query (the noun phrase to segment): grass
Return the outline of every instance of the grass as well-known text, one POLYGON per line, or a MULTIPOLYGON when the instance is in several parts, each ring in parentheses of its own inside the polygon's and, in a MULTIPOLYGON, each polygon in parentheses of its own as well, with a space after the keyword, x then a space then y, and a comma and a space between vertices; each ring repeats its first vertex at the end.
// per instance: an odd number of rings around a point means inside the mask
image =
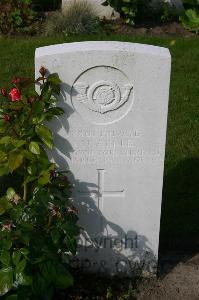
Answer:
MULTIPOLYGON (((116 36, 101 36, 89 36, 88 40, 115 40, 151 44, 160 46, 169 47, 172 55, 172 69, 170 99, 166 154, 164 183, 163 202, 161 224, 161 240, 162 246, 166 240, 173 242, 178 240, 185 243, 199 240, 199 135, 199 107, 198 103, 199 89, 198 79, 199 69, 198 65, 199 57, 199 38, 177 38, 174 42, 173 38, 136 37, 116 36)), ((87 37, 80 37, 64 39, 60 37, 58 38, 34 38, 0 39, 0 85, 3 86, 15 75, 28 76, 34 76, 34 53, 36 48, 41 46, 65 42, 80 41, 87 40, 87 37)))

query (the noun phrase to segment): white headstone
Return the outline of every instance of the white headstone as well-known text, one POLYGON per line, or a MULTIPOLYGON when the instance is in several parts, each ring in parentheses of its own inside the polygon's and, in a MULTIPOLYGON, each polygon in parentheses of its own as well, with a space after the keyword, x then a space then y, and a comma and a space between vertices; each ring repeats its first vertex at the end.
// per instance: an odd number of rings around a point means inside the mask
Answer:
MULTIPOLYGON (((86 2, 91 3, 94 10, 98 16, 102 18, 104 17, 109 19, 120 16, 119 15, 119 14, 115 12, 113 8, 109 6, 103 6, 102 3, 106 1, 104 0, 82 0, 84 1, 88 1, 86 2)), ((62 0, 62 9, 66 8, 67 6, 71 4, 74 0, 62 0)), ((77 1, 82 1, 80 0, 79 0, 77 1)))
POLYGON ((44 47, 36 49, 36 77, 41 66, 46 67, 50 73, 58 73, 62 81, 62 92, 61 103, 66 112, 60 121, 54 122, 53 128, 57 150, 50 154, 62 169, 70 169, 73 175, 71 179, 75 185, 74 191, 75 203, 79 211, 80 219, 79 223, 83 229, 79 241, 78 254, 74 264, 90 272, 104 272, 109 274, 134 275, 139 272, 146 274, 155 272, 158 256, 159 235, 165 148, 171 60, 169 51, 165 48, 139 44, 116 42, 82 42, 44 47))

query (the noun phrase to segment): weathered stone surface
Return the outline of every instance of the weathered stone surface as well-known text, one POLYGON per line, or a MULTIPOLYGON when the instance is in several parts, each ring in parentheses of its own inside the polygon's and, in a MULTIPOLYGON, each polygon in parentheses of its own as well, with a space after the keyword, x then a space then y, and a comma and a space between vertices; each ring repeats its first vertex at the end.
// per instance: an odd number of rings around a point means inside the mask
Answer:
POLYGON ((61 103, 67 114, 52 125, 57 149, 49 154, 63 169, 69 168, 72 172, 71 179, 75 185, 74 190, 75 203, 79 210, 80 218, 80 224, 83 229, 79 242, 78 255, 74 263, 89 272, 104 272, 108 274, 135 275, 138 271, 146 275, 154 272, 157 264, 163 176, 170 74, 170 55, 168 49, 146 45, 129 43, 113 42, 85 42, 58 45, 40 48, 36 50, 36 71, 43 65, 52 73, 57 71, 62 81, 62 92, 61 103))
MULTIPOLYGON (((113 8, 109 6, 103 6, 102 3, 106 1, 102 0, 87 0, 87 2, 92 4, 94 10, 98 16, 102 18, 105 17, 109 19, 114 18, 119 16, 119 14, 115 12, 113 8)), ((62 0, 62 7, 63 9, 72 2, 75 0, 62 0)), ((81 0, 77 0, 80 1, 82 1, 81 0)), ((84 1, 86 0, 83 0, 84 1)))

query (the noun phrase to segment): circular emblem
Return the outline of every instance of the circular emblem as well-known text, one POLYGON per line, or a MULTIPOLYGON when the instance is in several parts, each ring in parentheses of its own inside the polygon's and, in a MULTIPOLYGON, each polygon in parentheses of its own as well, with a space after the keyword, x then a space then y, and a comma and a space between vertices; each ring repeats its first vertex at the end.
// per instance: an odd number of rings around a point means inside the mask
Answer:
POLYGON ((133 102, 133 85, 129 81, 127 77, 124 73, 117 69, 112 67, 106 66, 98 66, 87 70, 80 75, 76 80, 73 85, 71 94, 72 102, 74 108, 83 118, 92 123, 97 124, 110 124, 121 119, 127 114, 131 107, 133 102))

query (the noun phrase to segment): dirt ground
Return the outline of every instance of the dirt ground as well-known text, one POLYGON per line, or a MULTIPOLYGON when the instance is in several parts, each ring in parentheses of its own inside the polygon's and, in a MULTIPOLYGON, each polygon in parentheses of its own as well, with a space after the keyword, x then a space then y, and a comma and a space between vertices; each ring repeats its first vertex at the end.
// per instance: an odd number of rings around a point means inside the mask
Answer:
POLYGON ((136 300, 194 300, 199 299, 199 254, 191 255, 189 257, 185 256, 180 257, 180 256, 176 258, 180 260, 180 262, 175 261, 175 255, 174 253, 174 260, 172 264, 171 263, 172 259, 171 255, 163 262, 162 267, 163 268, 160 272, 160 278, 142 282, 139 287, 139 292, 136 300))
POLYGON ((199 300, 199 253, 180 254, 178 250, 178 253, 173 251, 159 256, 159 273, 157 278, 140 278, 136 280, 121 278, 106 278, 96 275, 76 274, 75 279, 75 285, 65 293, 59 295, 58 299, 61 300, 134 300, 199 300))
POLYGON ((155 25, 145 24, 137 26, 132 26, 126 25, 122 19, 118 19, 112 22, 115 29, 116 33, 120 34, 129 35, 145 35, 145 34, 153 36, 176 36, 187 37, 194 36, 195 34, 185 29, 180 23, 176 22, 166 23, 168 24, 155 25))

